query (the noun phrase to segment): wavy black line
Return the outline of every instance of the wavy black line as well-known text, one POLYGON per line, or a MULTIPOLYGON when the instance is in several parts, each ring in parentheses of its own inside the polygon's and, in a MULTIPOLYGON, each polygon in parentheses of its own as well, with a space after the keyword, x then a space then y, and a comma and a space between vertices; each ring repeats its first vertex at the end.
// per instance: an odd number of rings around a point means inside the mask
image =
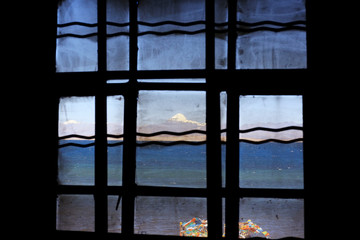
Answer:
POLYGON ((121 138, 125 136, 123 134, 117 135, 111 134, 107 134, 107 137, 117 138, 121 138))
POLYGON ((86 144, 70 143, 62 144, 58 146, 58 148, 62 148, 71 146, 84 148, 92 146, 96 145, 95 144, 95 142, 87 144, 86 144))
POLYGON ((257 127, 251 128, 249 129, 239 130, 239 133, 246 133, 256 131, 261 131, 278 132, 292 130, 297 130, 302 131, 303 129, 303 127, 297 126, 290 126, 286 127, 280 128, 275 128, 257 127))
POLYGON ((289 144, 291 143, 303 141, 303 138, 297 138, 295 139, 288 140, 272 139, 268 139, 256 141, 252 140, 244 139, 239 139, 239 142, 242 142, 254 144, 261 144, 271 142, 275 142, 285 144, 289 144))
POLYGON ((91 136, 86 136, 74 134, 70 134, 72 135, 67 135, 59 137, 58 136, 58 140, 61 140, 69 138, 73 138, 88 139, 94 139, 95 137, 95 135, 91 136))
POLYGON ((97 27, 98 25, 97 23, 89 24, 91 23, 77 22, 70 22, 68 23, 60 24, 56 24, 58 25, 56 26, 61 28, 71 26, 78 25, 86 27, 97 27))
POLYGON ((191 142, 189 141, 173 141, 169 142, 155 141, 148 141, 146 142, 136 143, 136 146, 141 147, 147 146, 150 145, 158 145, 165 146, 182 145, 182 144, 189 145, 201 145, 206 144, 206 141, 191 142))
MULTIPOLYGON (((85 148, 90 147, 95 145, 95 143, 84 144, 72 143, 65 143, 67 144, 62 144, 58 146, 58 148, 71 147, 69 146, 78 147, 85 148)), ((123 145, 123 144, 122 140, 121 142, 112 143, 108 143, 107 146, 112 147, 123 145)))
POLYGON ((204 130, 190 130, 188 131, 180 132, 162 131, 151 133, 136 133, 137 136, 147 137, 151 137, 161 135, 167 135, 180 136, 192 134, 198 133, 199 134, 206 134, 206 131, 204 130))
POLYGON ((206 23, 206 21, 200 20, 199 21, 187 22, 183 22, 169 21, 165 21, 153 23, 146 22, 140 21, 138 21, 138 24, 141 25, 153 27, 165 25, 169 25, 184 26, 190 26, 202 24, 205 25, 206 23))
POLYGON ((129 22, 125 23, 121 23, 111 22, 106 22, 106 24, 112 26, 121 27, 130 26, 130 23, 129 22))
POLYGON ((57 35, 57 38, 71 37, 80 38, 86 38, 96 36, 99 34, 96 32, 93 33, 81 35, 79 34, 74 34, 70 33, 57 35))

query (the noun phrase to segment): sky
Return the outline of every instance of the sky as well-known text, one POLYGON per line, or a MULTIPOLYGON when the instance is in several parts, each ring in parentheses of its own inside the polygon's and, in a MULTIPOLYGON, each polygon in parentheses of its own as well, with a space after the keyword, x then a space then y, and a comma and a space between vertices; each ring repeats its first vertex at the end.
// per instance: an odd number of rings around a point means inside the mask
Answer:
MULTIPOLYGON (((144 126, 165 124, 176 115, 186 117, 174 119, 189 123, 194 123, 194 128, 200 126, 204 126, 206 119, 206 95, 204 91, 140 91, 138 101, 138 111, 137 122, 138 128, 144 126)), ((256 126, 269 127, 282 127, 292 125, 302 126, 302 96, 240 96, 239 100, 240 110, 240 116, 239 121, 240 129, 244 129, 256 126)), ((95 110, 95 97, 69 97, 60 99, 59 112, 59 136, 73 134, 94 135, 95 110)), ((124 98, 121 96, 109 96, 107 100, 107 104, 108 133, 115 134, 121 134, 123 124, 124 104, 124 98)), ((226 93, 221 93, 221 116, 222 128, 226 127, 226 93)))

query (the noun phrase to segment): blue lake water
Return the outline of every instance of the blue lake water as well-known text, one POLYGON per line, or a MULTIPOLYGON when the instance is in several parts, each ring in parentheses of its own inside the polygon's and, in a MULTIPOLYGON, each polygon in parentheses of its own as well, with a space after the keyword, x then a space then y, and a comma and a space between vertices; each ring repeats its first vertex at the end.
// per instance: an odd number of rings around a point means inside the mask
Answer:
MULTIPOLYGON (((137 147, 137 160, 136 181, 138 185, 184 187, 206 187, 206 145, 193 146, 189 145, 161 146, 157 145, 150 145, 143 147, 137 147)), ((267 188, 303 188, 303 151, 302 142, 288 144, 268 143, 258 145, 246 143, 240 143, 240 177, 239 181, 241 187, 267 188)), ((136 233, 145 234, 179 235, 179 222, 188 221, 194 217, 206 218, 206 198, 152 197, 140 197, 135 198, 135 220, 134 225, 136 233)), ((279 238, 291 236, 304 238, 304 200, 297 199, 242 198, 240 202, 240 221, 246 221, 250 219, 270 233, 270 238, 279 238)), ((94 146, 83 148, 70 146, 59 149, 59 183, 66 185, 94 185, 94 146)), ((94 204, 92 195, 61 195, 58 204, 58 218, 57 223, 58 229, 67 230, 94 231, 94 204)), ((108 148, 108 185, 122 185, 122 165, 123 145, 108 148)), ((121 232, 121 209, 115 210, 117 196, 109 196, 109 232, 121 232)), ((223 187, 225 183, 225 145, 222 145, 222 163, 223 187)), ((80 144, 92 143, 92 141, 71 141, 80 144)), ((69 143, 70 141, 61 141, 60 144, 69 143)))
MULTIPOLYGON (((161 146, 159 145, 150 145, 141 147, 137 147, 136 159, 136 181, 138 185, 161 186, 186 187, 206 187, 206 144, 196 146, 190 145, 161 146)), ((298 142, 289 144, 284 144, 272 142, 258 145, 246 143, 240 143, 240 168, 239 172, 240 178, 240 187, 251 188, 303 188, 303 146, 302 142, 298 142)), ((70 184, 79 185, 94 185, 94 146, 83 148, 70 146, 59 149, 59 182, 66 185, 70 184)), ((108 148, 108 185, 122 185, 122 165, 123 145, 108 148)), ((223 186, 225 186, 225 154, 226 148, 224 144, 222 147, 222 164, 223 186)), ((73 140, 72 142, 83 144, 91 143, 93 141, 77 140, 73 140)), ((61 141, 61 145, 70 141, 61 141)))

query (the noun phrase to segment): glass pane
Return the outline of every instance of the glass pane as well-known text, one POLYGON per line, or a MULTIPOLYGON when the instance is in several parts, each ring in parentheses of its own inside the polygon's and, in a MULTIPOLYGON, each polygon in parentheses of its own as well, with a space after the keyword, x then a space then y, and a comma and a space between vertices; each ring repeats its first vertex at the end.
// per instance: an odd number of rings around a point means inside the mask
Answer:
POLYGON ((222 31, 220 32, 215 32, 215 68, 218 69, 227 69, 228 41, 228 33, 223 31, 228 30, 228 5, 227 1, 219 0, 215 0, 215 30, 218 31, 222 31))
POLYGON ((306 20, 305 1, 303 0, 275 0, 277 1, 269 0, 238 0, 237 5, 238 5, 237 16, 238 20, 251 23, 268 20, 269 21, 274 21, 283 23, 301 20, 306 20))
POLYGON ((137 183, 141 185, 166 186, 191 187, 206 187, 206 146, 205 142, 206 138, 205 132, 206 128, 205 117, 205 92, 195 91, 140 91, 138 101, 137 130, 138 134, 137 139, 137 166, 136 171, 137 183), (178 134, 187 131, 193 131, 182 135, 178 134), (161 131, 169 131, 162 135, 161 131))
POLYGON ((57 199, 57 214, 56 229, 59 230, 80 231, 84 231, 93 232, 95 219, 94 218, 94 199, 93 195, 59 195, 57 199))
POLYGON ((138 57, 138 70, 165 70, 188 69, 205 69, 205 34, 202 33, 194 35, 169 35, 165 36, 147 35, 139 36, 138 41, 139 50, 138 57))
POLYGON ((240 134, 240 187, 261 188, 303 188, 303 144, 302 140, 303 134, 302 129, 282 130, 280 128, 289 127, 302 127, 302 96, 240 96, 240 131, 249 130, 250 132, 240 134), (278 129, 277 132, 257 130, 251 130, 251 128, 262 127, 272 129, 278 129), (276 142, 278 140, 284 142, 276 142))
POLYGON ((151 22, 152 23, 160 22, 170 20, 178 22, 190 22, 202 20, 205 20, 205 0, 143 0, 139 2, 138 16, 139 21, 151 22))
POLYGON ((124 98, 120 95, 115 96, 107 96, 107 123, 108 145, 108 185, 113 185, 122 186, 122 174, 123 152, 123 137, 124 115, 124 98))
POLYGON ((221 152, 222 170, 222 187, 225 187, 226 179, 226 151, 227 131, 227 93, 225 92, 221 92, 220 95, 220 112, 221 116, 220 120, 221 126, 221 152))
POLYGON ((267 237, 273 239, 278 239, 288 237, 304 238, 304 201, 301 199, 285 199, 263 198, 244 198, 240 200, 239 220, 240 236, 247 237, 264 237, 268 235, 267 237))
POLYGON ((114 70, 129 70, 129 6, 129 1, 107 0, 107 36, 108 34, 107 43, 107 68, 109 71, 114 70))
POLYGON ((205 29, 205 25, 201 23, 192 24, 188 26, 181 26, 174 24, 162 23, 168 21, 184 23, 188 23, 205 20, 205 0, 161 0, 153 1, 145 0, 138 3, 138 20, 140 21, 138 43, 139 50, 138 59, 138 70, 158 70, 181 69, 203 69, 205 66, 205 35, 202 31, 205 29), (147 23, 159 23, 156 25, 150 25, 147 23), (173 31, 177 31, 175 34, 173 31))
POLYGON ((181 233, 185 236, 190 236, 194 233, 194 236, 207 236, 207 227, 204 223, 201 227, 201 220, 207 220, 206 199, 204 198, 176 197, 136 197, 135 202, 135 233, 140 234, 170 235, 179 236, 181 233), (186 226, 184 225, 195 218, 197 222, 190 223, 186 226), (193 226, 192 230, 188 227, 193 226))
MULTIPOLYGON (((271 96, 265 95, 248 95, 246 96, 240 96, 239 104, 240 106, 240 130, 245 130, 257 127, 262 127, 266 128, 277 129, 291 126, 298 127, 303 127, 302 96, 290 95, 275 95, 271 96)), ((289 140, 303 137, 303 132, 300 130, 294 129, 292 130, 273 132, 259 130, 240 134, 240 139, 248 139, 256 141, 267 139, 272 139, 289 140)))
POLYGON ((238 37, 236 43, 237 48, 236 53, 236 69, 282 69, 307 68, 306 34, 305 27, 306 14, 305 7, 305 1, 301 0, 281 0, 277 1, 265 0, 238 0, 238 9, 237 13, 238 27, 238 37), (275 29, 275 31, 265 30, 261 30, 257 31, 256 28, 262 28, 262 27, 275 29), (273 21, 267 23, 263 23, 264 21, 273 21), (279 24, 273 24, 272 22, 281 23, 279 24), (251 23, 250 27, 247 23, 251 23))
POLYGON ((122 203, 121 198, 119 200, 119 196, 108 196, 108 232, 121 233, 122 219, 121 217, 122 211, 121 212, 122 207, 122 203))
POLYGON ((62 138, 59 142, 58 159, 58 183, 64 185, 94 185, 94 155, 95 113, 95 97, 67 97, 60 99, 59 108, 59 129, 58 136, 62 138))
POLYGON ((57 35, 58 35, 56 47, 56 71, 61 72, 97 71, 97 25, 97 0, 65 0, 59 1, 58 10, 58 26, 57 35), (85 23, 85 26, 77 23, 78 22, 85 23))

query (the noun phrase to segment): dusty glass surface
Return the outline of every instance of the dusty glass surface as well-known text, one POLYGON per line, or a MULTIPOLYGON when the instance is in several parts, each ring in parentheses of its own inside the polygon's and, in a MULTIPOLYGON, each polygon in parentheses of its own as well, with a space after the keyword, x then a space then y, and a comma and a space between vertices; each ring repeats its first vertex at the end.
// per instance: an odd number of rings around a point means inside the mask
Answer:
POLYGON ((170 235, 179 236, 181 223, 186 223, 194 218, 207 219, 207 213, 206 198, 176 197, 147 197, 136 197, 135 202, 135 222, 134 229, 135 233, 140 234, 170 235))
POLYGON ((124 120, 124 97, 121 95, 116 95, 112 96, 107 96, 107 117, 108 151, 108 185, 113 186, 122 186, 122 176, 123 154, 123 142, 124 120))
POLYGON ((107 36, 107 70, 111 71, 114 70, 129 70, 129 6, 129 1, 107 0, 107 36))
POLYGON ((121 233, 122 219, 122 202, 120 198, 119 200, 119 196, 111 195, 109 196, 108 197, 108 232, 117 233, 121 233))
POLYGON ((58 22, 57 34, 58 36, 56 44, 56 72, 70 72, 93 71, 97 71, 98 67, 97 56, 97 8, 97 0, 64 0, 59 3, 58 8, 58 22), (78 22, 85 23, 86 25, 77 24, 78 22), (82 36, 80 38, 75 36, 82 36), (75 24, 69 24, 70 23, 77 23, 75 24))
POLYGON ((60 99, 59 105, 58 136, 64 138, 59 140, 58 159, 58 183, 64 185, 94 185, 94 145, 95 123, 95 97, 66 97, 60 99))
MULTIPOLYGON (((239 222, 245 223, 249 220, 258 227, 253 227, 258 230, 258 233, 254 232, 249 236, 258 237, 265 237, 266 233, 269 234, 268 238, 277 239, 288 237, 304 238, 304 200, 300 199, 288 199, 266 198, 242 198, 239 203, 240 208, 239 213, 239 222)), ((253 231, 243 231, 244 233, 253 231)))
POLYGON ((303 188, 303 133, 301 128, 303 124, 302 113, 302 96, 289 95, 289 96, 284 95, 272 96, 258 95, 256 96, 240 96, 239 110, 240 112, 240 131, 250 131, 248 132, 239 134, 240 144, 240 187, 261 188, 303 188), (253 130, 259 127, 277 131, 253 130), (281 130, 281 128, 290 127, 289 129, 281 130))
POLYGON ((280 0, 276 1, 266 0, 238 0, 237 5, 237 21, 239 21, 237 26, 244 30, 239 29, 236 42, 236 69, 301 69, 307 67, 307 53, 305 24, 306 16, 305 1, 301 0, 280 0), (247 32, 248 29, 263 28, 259 31, 251 32, 247 32), (298 29, 285 29, 288 27, 294 27, 298 29), (272 28, 277 30, 273 31, 264 28, 272 28), (251 25, 243 24, 242 22, 253 24, 251 25))
POLYGON ((206 138, 205 132, 206 128, 205 115, 205 92, 199 91, 140 91, 138 101, 137 128, 137 158, 136 162, 137 166, 136 171, 137 183, 141 185, 185 187, 206 187, 206 146, 205 142, 206 138))
POLYGON ((95 227, 94 209, 95 205, 93 195, 58 195, 57 202, 57 210, 56 229, 59 230, 76 231, 80 231, 93 232, 95 227))
POLYGON ((158 70, 181 69, 203 69, 205 66, 205 33, 188 34, 183 32, 194 32, 205 29, 205 25, 201 23, 185 26, 180 26, 172 23, 174 22, 187 23, 205 20, 205 0, 176 0, 166 1, 162 0, 154 1, 145 0, 138 3, 138 20, 140 21, 138 43, 138 70, 158 70), (166 35, 148 34, 150 32, 171 33, 166 35), (159 23, 154 26, 148 26, 148 24, 141 24, 142 22, 149 23, 159 23), (165 21, 172 21, 165 24, 158 24, 165 21))

